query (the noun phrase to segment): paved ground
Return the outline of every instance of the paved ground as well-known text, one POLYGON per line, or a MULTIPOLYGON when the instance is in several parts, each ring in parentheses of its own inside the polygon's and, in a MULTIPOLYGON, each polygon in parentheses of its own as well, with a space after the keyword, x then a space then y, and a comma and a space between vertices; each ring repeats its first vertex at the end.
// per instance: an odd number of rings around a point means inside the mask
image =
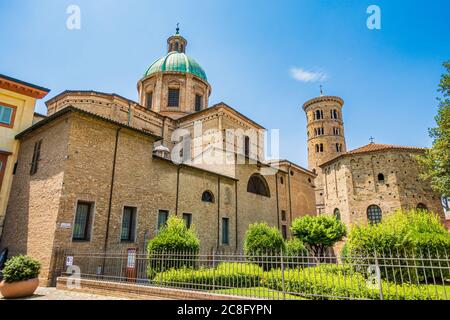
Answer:
MULTIPOLYGON (((97 295, 96 294, 84 293, 75 292, 62 290, 58 290, 55 288, 47 288, 39 287, 36 291, 34 296, 24 299, 27 300, 126 300, 128 299, 109 296, 97 295)), ((3 299, 0 295, 0 300, 4 300, 3 299)))

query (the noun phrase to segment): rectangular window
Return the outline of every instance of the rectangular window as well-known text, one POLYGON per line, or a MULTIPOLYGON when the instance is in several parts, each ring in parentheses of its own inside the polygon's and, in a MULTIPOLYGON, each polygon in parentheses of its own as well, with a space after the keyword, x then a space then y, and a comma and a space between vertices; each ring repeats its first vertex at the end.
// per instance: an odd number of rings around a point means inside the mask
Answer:
POLYGON ((287 211, 283 210, 281 212, 281 217, 282 221, 286 221, 286 212, 287 211))
POLYGON ((133 207, 124 207, 122 223, 121 237, 121 241, 126 242, 132 242, 136 239, 135 238, 136 216, 137 208, 133 207))
POLYGON ((152 102, 153 94, 154 93, 150 92, 146 94, 146 107, 149 109, 153 108, 152 107, 152 102))
POLYGON ((222 245, 229 245, 229 218, 222 218, 222 245))
POLYGON ((166 225, 168 219, 169 213, 169 212, 164 210, 160 210, 158 214, 158 230, 159 230, 166 225))
POLYGON ((73 230, 73 241, 90 241, 90 232, 92 217, 92 203, 86 202, 78 202, 77 204, 75 220, 73 230))
POLYGON ((250 155, 250 138, 248 136, 244 136, 244 153, 246 157, 249 157, 250 155))
POLYGON ((195 111, 200 111, 202 108, 202 96, 200 95, 196 95, 195 98, 195 111))
POLYGON ((179 96, 180 90, 178 89, 169 89, 168 96, 168 106, 171 107, 179 107, 179 96))
POLYGON ((191 227, 192 223, 192 214, 188 213, 183 213, 183 219, 185 222, 186 227, 189 229, 191 227))
POLYGON ((38 166, 40 159, 40 152, 41 148, 42 140, 39 140, 39 141, 35 143, 34 148, 33 156, 30 171, 30 175, 32 175, 36 174, 38 170, 38 166))
POLYGON ((0 105, 0 124, 4 126, 12 127, 13 123, 13 119, 15 108, 3 105, 0 105))
POLYGON ((282 225, 282 235, 284 240, 288 239, 287 238, 287 227, 286 225, 282 225))

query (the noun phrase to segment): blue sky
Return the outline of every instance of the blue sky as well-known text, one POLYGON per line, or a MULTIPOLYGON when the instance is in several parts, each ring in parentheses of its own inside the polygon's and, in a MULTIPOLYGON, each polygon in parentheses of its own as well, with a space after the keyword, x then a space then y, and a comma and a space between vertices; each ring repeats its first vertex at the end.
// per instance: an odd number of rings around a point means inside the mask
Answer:
MULTIPOLYGON (((223 1, 201 0, 197 1, 91 0, 0 0, 0 73, 50 88, 48 99, 66 89, 81 89, 114 92, 137 101, 136 83, 148 66, 157 58, 165 53, 167 36, 173 34, 177 22, 181 23, 181 33, 189 41, 187 52, 203 66, 213 87, 210 104, 223 101, 267 128, 280 128, 282 157, 307 166, 305 116, 301 108, 303 102, 319 94, 319 85, 323 83, 325 94, 341 96, 345 101, 344 116, 348 148, 353 149, 368 143, 371 135, 379 143, 419 146, 431 146, 427 130, 435 124, 437 86, 443 70, 442 62, 450 59, 450 2, 443 0, 424 1, 372 0, 223 1), (373 4, 381 8, 382 30, 369 30, 366 26, 368 6, 373 4), (68 30, 66 8, 73 3, 81 8, 81 30, 68 30), (320 81, 301 82, 292 75, 293 68, 310 72, 309 77, 320 81)), ((36 111, 45 112, 45 104, 40 100, 36 111)))

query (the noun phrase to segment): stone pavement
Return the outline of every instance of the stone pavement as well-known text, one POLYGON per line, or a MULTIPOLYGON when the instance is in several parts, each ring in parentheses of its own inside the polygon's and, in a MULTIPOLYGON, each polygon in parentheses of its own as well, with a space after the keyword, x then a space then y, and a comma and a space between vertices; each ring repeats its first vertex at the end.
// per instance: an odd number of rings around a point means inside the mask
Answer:
MULTIPOLYGON (((23 299, 26 300, 128 300, 125 298, 121 298, 110 296, 106 296, 88 293, 74 292, 72 291, 58 290, 55 288, 49 288, 39 287, 36 291, 34 296, 23 299)), ((0 296, 0 300, 3 300, 4 298, 0 296)))

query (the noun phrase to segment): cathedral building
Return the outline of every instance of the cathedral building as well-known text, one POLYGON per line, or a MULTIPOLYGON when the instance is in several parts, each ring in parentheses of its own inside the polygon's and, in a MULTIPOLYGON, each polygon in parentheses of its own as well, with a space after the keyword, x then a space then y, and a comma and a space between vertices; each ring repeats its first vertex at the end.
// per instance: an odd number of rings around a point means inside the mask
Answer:
POLYGON ((148 240, 153 238, 171 215, 182 217, 188 226, 195 226, 202 249, 242 250, 246 231, 251 223, 264 222, 279 229, 285 238, 290 238, 290 227, 293 219, 306 215, 316 215, 314 181, 316 174, 287 160, 267 161, 262 157, 264 150, 263 126, 224 103, 209 106, 209 97, 212 89, 205 72, 197 62, 186 54, 187 42, 178 32, 169 38, 167 54, 150 65, 137 84, 139 103, 117 95, 91 91, 65 91, 46 102, 48 116, 15 136, 20 146, 0 247, 8 247, 11 254, 26 253, 40 260, 42 264, 41 281, 43 285, 55 283, 58 249, 102 252, 131 249, 144 250, 148 240), (225 162, 196 161, 199 158, 223 158, 225 162), (184 143, 186 136, 194 138, 188 143, 184 143))

